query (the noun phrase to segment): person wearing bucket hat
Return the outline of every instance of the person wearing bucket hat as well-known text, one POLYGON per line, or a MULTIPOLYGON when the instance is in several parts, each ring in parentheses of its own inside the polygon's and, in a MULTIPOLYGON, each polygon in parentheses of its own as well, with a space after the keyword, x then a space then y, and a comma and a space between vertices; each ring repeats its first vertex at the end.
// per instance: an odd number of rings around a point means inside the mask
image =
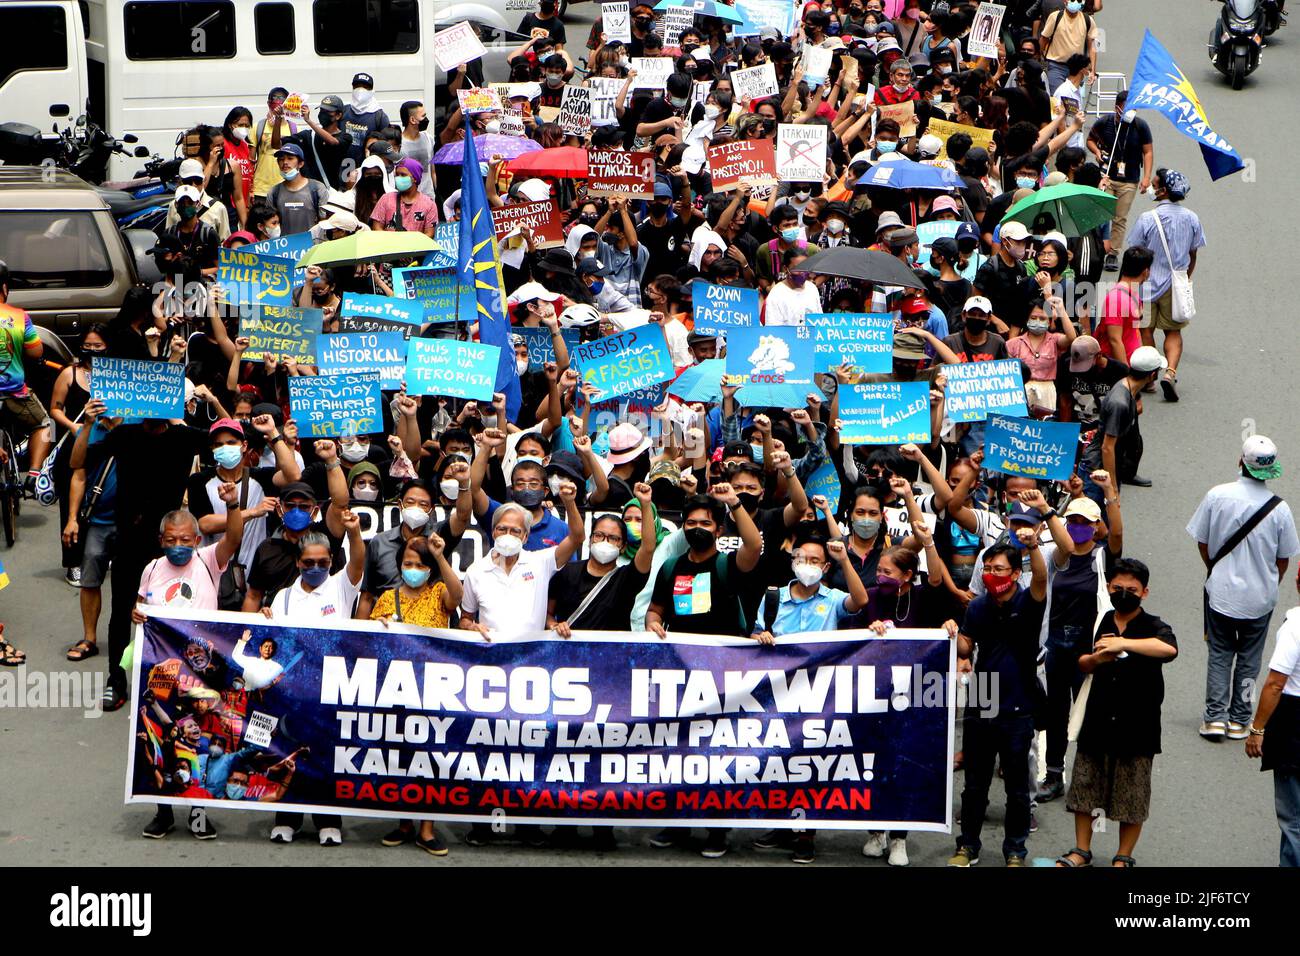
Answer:
POLYGON ((424 173, 424 168, 418 160, 409 157, 399 160, 394 171, 394 190, 383 195, 371 212, 370 227, 377 231, 399 231, 420 232, 432 238, 435 233, 438 218, 436 202, 418 189, 424 173))
POLYGON ((1270 438, 1255 433, 1244 441, 1239 455, 1237 480, 1210 488, 1185 529, 1196 542, 1208 573, 1204 588, 1204 632, 1207 645, 1206 699, 1199 734, 1210 741, 1249 737, 1256 682, 1281 579, 1285 579, 1290 561, 1300 554, 1300 543, 1290 507, 1264 483, 1282 476, 1277 446, 1270 438))
POLYGON ((613 502, 626 500, 633 497, 632 488, 636 482, 644 480, 649 471, 652 441, 632 422, 622 422, 608 432, 608 451, 604 457, 611 468, 608 474, 609 490, 603 500, 613 502))

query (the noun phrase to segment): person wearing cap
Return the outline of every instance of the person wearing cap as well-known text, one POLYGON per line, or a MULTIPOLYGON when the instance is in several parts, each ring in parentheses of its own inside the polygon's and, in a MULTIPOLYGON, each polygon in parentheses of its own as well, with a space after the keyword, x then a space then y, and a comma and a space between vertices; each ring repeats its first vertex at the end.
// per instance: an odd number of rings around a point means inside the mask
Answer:
POLYGON ((263 414, 252 418, 252 426, 267 442, 275 455, 275 467, 247 467, 249 448, 243 424, 231 419, 217 420, 209 430, 214 467, 200 469, 188 482, 187 499, 191 513, 195 515, 205 545, 219 540, 226 530, 228 515, 219 491, 223 484, 233 483, 237 486, 239 507, 242 513, 243 540, 234 565, 222 579, 219 596, 221 610, 238 610, 242 608, 246 588, 245 571, 252 565, 256 550, 267 536, 267 516, 277 510, 279 488, 297 481, 302 477, 299 466, 271 415, 263 414))
POLYGON ((1135 350, 1129 361, 1129 372, 1124 379, 1112 387, 1101 403, 1098 428, 1083 451, 1077 473, 1084 481, 1085 493, 1101 506, 1106 504, 1104 493, 1090 479, 1091 472, 1104 468, 1110 475, 1112 488, 1119 490, 1125 469, 1121 464, 1133 470, 1126 483, 1139 487, 1150 487, 1151 481, 1136 475, 1139 435, 1139 393, 1158 378, 1165 367, 1165 359, 1153 348, 1144 346, 1135 350))
POLYGON ((917 267, 917 259, 920 247, 919 238, 915 229, 909 226, 904 226, 890 232, 885 241, 889 254, 895 257, 909 270, 917 267))
POLYGON ((1182 331, 1188 321, 1175 309, 1173 283, 1174 273, 1186 273, 1189 282, 1196 268, 1198 252, 1205 244, 1204 232, 1198 215, 1182 204, 1191 188, 1185 177, 1174 169, 1157 169, 1154 185, 1157 206, 1139 216, 1130 239, 1130 247, 1141 247, 1150 251, 1153 258, 1144 293, 1150 304, 1151 322, 1140 329, 1142 344, 1154 346, 1156 330, 1164 333, 1163 350, 1169 366, 1160 382, 1166 401, 1178 401, 1177 370, 1183 351, 1182 331))
POLYGON ((1208 654, 1205 702, 1200 734, 1208 740, 1243 739, 1248 736, 1252 702, 1259 696, 1255 687, 1280 581, 1286 577, 1291 559, 1300 554, 1300 545, 1291 509, 1265 483, 1282 475, 1277 446, 1268 437, 1256 434, 1246 439, 1241 448, 1236 481, 1212 487, 1200 503, 1185 530, 1196 541, 1208 574, 1204 588, 1204 629, 1208 654))
POLYGON ((1078 422, 1083 435, 1099 426, 1101 403, 1114 385, 1127 376, 1129 370, 1127 364, 1101 354, 1101 346, 1097 339, 1088 335, 1079 335, 1071 344, 1069 354, 1059 358, 1056 378, 1058 398, 1058 420, 1065 422, 1078 422))
POLYGON ((930 244, 929 271, 939 273, 935 283, 936 291, 934 304, 947 316, 956 315, 970 296, 971 284, 961 273, 969 264, 969 255, 963 253, 956 239, 952 237, 941 237, 930 244))
POLYGON ((267 205, 276 210, 279 216, 282 235, 292 235, 306 232, 327 216, 326 205, 329 198, 329 188, 319 181, 311 179, 302 173, 304 162, 304 151, 295 143, 286 143, 276 151, 276 159, 280 172, 281 181, 271 188, 267 196, 267 205))
POLYGON ((628 312, 634 307, 625 296, 606 281, 611 271, 593 256, 581 259, 576 265, 578 279, 584 284, 595 299, 595 307, 601 314, 628 312))
POLYGON ((1038 294, 1038 286, 1028 275, 1025 264, 1029 248, 1029 230, 1021 223, 1013 221, 1001 224, 995 254, 979 268, 973 281, 974 294, 990 302, 992 320, 1000 332, 1016 335, 1024 330, 1030 301, 1038 294))
POLYGON ((351 141, 348 156, 358 165, 366 155, 365 151, 371 139, 376 138, 379 132, 390 125, 390 120, 374 96, 374 79, 368 72, 358 72, 351 80, 351 100, 344 109, 340 124, 344 136, 351 141))
MULTIPOLYGON (((204 166, 198 159, 182 159, 177 176, 179 187, 189 187, 198 193, 198 221, 212 227, 222 244, 231 236, 230 211, 224 203, 216 201, 204 191, 207 175, 204 166)), ((179 224, 181 218, 177 202, 177 196, 173 194, 173 201, 169 204, 164 225, 167 230, 179 224)), ((242 223, 247 213, 246 208, 237 206, 239 213, 236 223, 242 223)))
POLYGON ((993 318, 993 306, 989 299, 977 294, 968 298, 962 306, 960 330, 944 338, 944 344, 956 355, 958 362, 997 361, 1008 357, 1005 338, 998 333, 989 331, 993 318))
POLYGON ((890 252, 889 238, 893 231, 905 228, 901 218, 898 213, 891 210, 881 212, 878 218, 875 231, 876 241, 873 245, 869 247, 870 251, 890 252))
MULTIPOLYGON (((205 194, 193 186, 185 185, 177 189, 172 205, 177 215, 175 224, 165 229, 164 235, 177 243, 185 261, 191 268, 204 274, 212 275, 217 272, 219 250, 222 239, 217 229, 200 218, 204 208, 205 194)), ((209 203, 220 210, 223 217, 225 212, 220 203, 209 203)))
POLYGON ((859 245, 851 231, 852 214, 847 204, 839 201, 826 202, 817 215, 820 228, 816 240, 817 247, 824 249, 859 245))
POLYGON ((957 202, 951 195, 940 195, 932 202, 925 221, 955 221, 960 219, 961 210, 957 202))
POLYGON ((399 231, 420 232, 432 238, 435 233, 438 218, 436 202, 420 191, 419 186, 425 172, 418 160, 404 157, 397 164, 394 175, 394 191, 385 193, 371 213, 370 228, 377 231, 399 231))
POLYGON ((348 157, 351 146, 351 138, 343 133, 340 126, 346 106, 340 97, 330 94, 321 98, 314 116, 309 105, 304 101, 301 114, 308 127, 287 139, 301 148, 304 154, 304 175, 325 183, 333 189, 342 190, 345 185, 342 172, 343 161, 348 157))
POLYGON ((288 91, 282 87, 275 87, 267 95, 267 116, 257 124, 253 143, 254 151, 254 171, 252 193, 253 199, 265 199, 272 187, 281 181, 277 162, 276 153, 288 138, 296 133, 297 129, 293 120, 285 115, 284 104, 288 97, 288 91))
POLYGON ((598 260, 610 271, 605 281, 627 298, 635 309, 642 306, 641 285, 650 256, 649 250, 641 245, 627 198, 611 196, 606 210, 594 229, 603 236, 597 251, 598 260))

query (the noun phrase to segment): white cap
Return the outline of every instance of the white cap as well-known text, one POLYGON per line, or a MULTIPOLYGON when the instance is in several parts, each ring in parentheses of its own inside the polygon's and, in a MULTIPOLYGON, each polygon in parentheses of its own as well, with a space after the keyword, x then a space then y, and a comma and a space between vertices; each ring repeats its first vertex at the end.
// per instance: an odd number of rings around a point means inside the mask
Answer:
POLYGON ((1013 220, 1009 222, 1004 223, 1000 226, 999 239, 1010 239, 1014 241, 1024 241, 1028 239, 1030 235, 1027 227, 1022 223, 1013 220))
POLYGON ((930 157, 937 156, 939 152, 943 149, 944 141, 937 136, 928 133, 922 136, 918 142, 918 150, 920 154, 930 157))
POLYGON ((196 159, 190 158, 182 161, 178 170, 178 179, 182 180, 194 178, 203 178, 205 171, 204 165, 196 159))
POLYGON ((175 193, 175 199, 188 198, 197 203, 201 201, 201 193, 196 187, 185 185, 177 189, 175 193))
POLYGON ((541 202, 551 197, 551 187, 549 183, 537 178, 530 178, 518 184, 517 192, 529 200, 535 202, 541 202))
POLYGON ((1068 247, 1068 241, 1064 234, 1058 231, 1050 231, 1042 237, 1042 242, 1052 241, 1056 242, 1064 246, 1068 247))
POLYGON ((1259 480, 1264 480, 1280 477, 1282 468, 1277 462, 1277 449, 1275 443, 1264 435, 1253 435, 1243 443, 1241 456, 1243 465, 1249 473, 1259 480))
POLYGON ((990 300, 983 296, 971 296, 965 302, 963 308, 963 312, 978 310, 991 315, 993 310, 990 300))
POLYGON ((506 304, 513 306, 536 300, 553 301, 561 297, 547 289, 541 284, 537 282, 528 282, 521 286, 508 296, 506 304))
POLYGON ((1158 350, 1151 346, 1141 346, 1133 352, 1129 359, 1129 365, 1132 370, 1148 374, 1158 370, 1165 370, 1168 366, 1168 362, 1158 350))
POLYGON ((689 55, 697 61, 701 59, 712 60, 710 49, 706 46, 699 46, 690 51, 689 55))

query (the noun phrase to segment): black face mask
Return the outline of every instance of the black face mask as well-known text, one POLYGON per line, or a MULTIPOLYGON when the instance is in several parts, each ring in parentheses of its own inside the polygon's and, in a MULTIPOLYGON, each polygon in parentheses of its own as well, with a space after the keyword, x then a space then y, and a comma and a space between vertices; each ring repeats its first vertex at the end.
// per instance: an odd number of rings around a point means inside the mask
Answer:
POLYGON ((742 507, 751 514, 756 511, 761 500, 760 495, 746 492, 747 493, 738 493, 737 496, 742 507))
POLYGON ((1122 614, 1128 614, 1137 610, 1140 606, 1142 600, 1140 596, 1127 590, 1118 590, 1110 593, 1111 602, 1115 610, 1122 614))
POLYGON ((510 494, 512 501, 531 511, 539 507, 546 496, 546 491, 542 489, 523 489, 521 490, 512 490, 510 494))
POLYGON ((965 320, 965 328, 970 332, 977 334, 981 333, 987 330, 990 322, 986 319, 977 319, 971 318, 965 320))
POLYGON ((901 381, 911 381, 915 379, 918 371, 918 367, 916 363, 902 362, 895 361, 893 365, 893 377, 901 381))
POLYGON ((417 127, 419 131, 424 131, 428 129, 429 124, 429 120, 426 116, 418 122, 417 127))
POLYGON ((685 530, 684 535, 689 548, 697 552, 705 552, 712 549, 715 544, 715 537, 713 533, 702 527, 693 527, 685 530))
POLYGON ((327 128, 331 126, 338 118, 337 114, 323 110, 318 110, 318 121, 321 126, 327 128))
POLYGON ((641 17, 637 17, 633 21, 637 28, 643 31, 648 30, 653 22, 653 18, 641 17))
POLYGON ((579 217, 579 222, 588 226, 594 226, 598 221, 600 217, 596 214, 584 214, 579 217))

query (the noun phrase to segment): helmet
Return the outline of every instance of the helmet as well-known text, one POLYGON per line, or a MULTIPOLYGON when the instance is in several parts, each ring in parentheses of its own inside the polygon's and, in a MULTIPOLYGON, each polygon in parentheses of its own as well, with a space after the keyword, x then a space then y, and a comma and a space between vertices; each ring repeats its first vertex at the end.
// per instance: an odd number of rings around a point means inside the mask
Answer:
POLYGON ((578 327, 598 323, 600 319, 600 314, 594 306, 580 303, 569 306, 560 314, 560 323, 562 327, 578 327))

